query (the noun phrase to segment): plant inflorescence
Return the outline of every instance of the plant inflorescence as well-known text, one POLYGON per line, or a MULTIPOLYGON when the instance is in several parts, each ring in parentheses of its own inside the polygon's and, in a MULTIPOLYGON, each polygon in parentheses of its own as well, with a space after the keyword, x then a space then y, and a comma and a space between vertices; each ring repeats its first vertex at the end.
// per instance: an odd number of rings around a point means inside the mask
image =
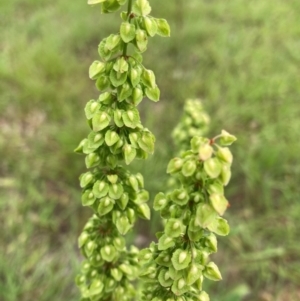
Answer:
POLYGON ((75 151, 86 155, 85 160, 88 171, 80 176, 80 185, 82 189, 82 205, 92 208, 93 214, 86 224, 78 240, 80 249, 85 259, 82 264, 81 271, 75 280, 81 291, 82 301, 101 300, 125 301, 134 299, 159 301, 170 300, 208 300, 208 295, 202 291, 203 276, 216 281, 222 278, 216 265, 209 261, 209 254, 217 251, 217 241, 215 235, 227 235, 230 230, 226 220, 221 217, 227 208, 228 203, 224 196, 223 186, 229 182, 232 157, 228 147, 236 138, 224 131, 213 139, 199 137, 206 129, 209 119, 198 101, 189 100, 185 108, 186 115, 175 130, 173 135, 181 150, 180 156, 170 160, 167 172, 176 178, 178 187, 168 193, 159 193, 154 199, 154 209, 159 211, 165 222, 165 230, 157 234, 159 240, 140 252, 135 246, 127 248, 124 236, 134 225, 138 217, 150 220, 149 193, 144 188, 144 179, 140 173, 132 174, 123 164, 129 165, 135 158, 146 159, 154 150, 155 136, 142 125, 137 107, 144 97, 156 102, 160 95, 153 72, 142 64, 142 53, 147 50, 148 39, 156 34, 167 38, 170 34, 170 29, 166 20, 152 17, 150 3, 146 0, 97 0, 88 0, 89 5, 101 4, 102 13, 112 13, 127 3, 127 10, 121 13, 122 22, 118 33, 112 34, 102 40, 98 48, 100 59, 93 62, 89 70, 89 77, 94 81, 100 93, 99 97, 88 102, 85 108, 86 117, 91 130, 87 138, 83 139, 75 151), (144 280, 142 296, 137 295, 133 282, 138 277, 144 280), (188 147, 191 136, 191 150, 182 151, 188 147))

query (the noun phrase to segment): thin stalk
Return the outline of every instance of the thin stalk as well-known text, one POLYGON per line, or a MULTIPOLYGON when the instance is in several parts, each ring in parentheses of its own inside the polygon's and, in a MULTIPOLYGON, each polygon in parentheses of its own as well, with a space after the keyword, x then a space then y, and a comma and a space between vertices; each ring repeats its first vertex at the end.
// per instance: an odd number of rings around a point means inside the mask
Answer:
MULTIPOLYGON (((131 19, 128 17, 131 15, 132 9, 132 0, 128 0, 128 5, 127 14, 127 18, 129 21, 130 23, 131 19)), ((127 53, 127 48, 128 44, 126 43, 125 42, 123 49, 123 56, 126 57, 127 53)))

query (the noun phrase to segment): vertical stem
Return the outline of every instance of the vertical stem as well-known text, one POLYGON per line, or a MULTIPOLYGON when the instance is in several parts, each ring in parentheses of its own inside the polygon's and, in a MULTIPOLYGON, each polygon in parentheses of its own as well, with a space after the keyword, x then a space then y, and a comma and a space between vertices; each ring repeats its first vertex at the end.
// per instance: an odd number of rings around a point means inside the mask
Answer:
MULTIPOLYGON (((127 15, 127 20, 128 18, 130 23, 130 19, 129 17, 132 11, 132 0, 128 0, 128 4, 127 15)), ((127 48, 128 44, 126 42, 123 48, 123 56, 125 57, 127 54, 127 48)))

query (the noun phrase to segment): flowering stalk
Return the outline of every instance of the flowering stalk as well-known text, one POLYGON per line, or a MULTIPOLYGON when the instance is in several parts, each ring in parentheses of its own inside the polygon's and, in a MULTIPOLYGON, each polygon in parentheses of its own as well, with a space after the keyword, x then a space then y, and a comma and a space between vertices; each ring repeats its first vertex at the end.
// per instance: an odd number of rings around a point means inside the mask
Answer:
POLYGON ((80 273, 76 278, 76 282, 80 289, 83 301, 94 300, 106 300, 123 301, 132 300, 135 295, 135 290, 131 283, 137 277, 139 265, 137 257, 138 251, 134 246, 127 250, 124 235, 132 228, 137 218, 150 219, 150 209, 146 203, 150 197, 145 188, 142 174, 131 174, 122 164, 123 160, 128 166, 135 158, 146 159, 154 150, 155 137, 149 130, 142 125, 137 107, 145 96, 155 102, 159 100, 160 92, 156 84, 154 72, 142 66, 142 53, 147 50, 148 39, 157 34, 164 37, 169 36, 170 30, 167 21, 150 16, 151 8, 147 0, 111 0, 88 0, 88 5, 101 4, 102 13, 112 13, 127 3, 127 10, 121 13, 122 22, 119 33, 112 34, 100 42, 98 49, 101 60, 94 61, 89 70, 89 75, 91 79, 96 81, 96 86, 100 93, 99 98, 88 102, 85 108, 86 119, 92 130, 87 138, 83 139, 75 151, 86 155, 85 162, 89 171, 80 176, 80 185, 82 189, 82 205, 90 207, 93 211, 93 215, 86 224, 79 238, 79 246, 85 258, 80 273))
MULTIPOLYGON (((224 236, 229 234, 229 226, 226 220, 222 217, 229 204, 224 195, 224 187, 228 184, 231 174, 230 169, 233 157, 228 147, 237 139, 223 130, 221 134, 212 139, 194 136, 191 141, 189 151, 182 152, 180 156, 171 160, 167 168, 167 172, 176 179, 172 184, 177 183, 177 187, 168 193, 157 193, 154 202, 154 210, 159 211, 165 223, 164 231, 157 233, 158 243, 151 243, 150 247, 141 251, 139 255, 139 259, 143 266, 140 276, 145 282, 142 300, 161 301, 209 301, 209 295, 201 289, 204 277, 214 281, 222 280, 221 274, 216 264, 209 260, 209 255, 217 251, 217 239, 215 234, 224 236)), ((182 144, 189 135, 183 131, 185 126, 190 126, 198 120, 203 114, 202 120, 208 120, 198 101, 190 101, 186 104, 184 117, 181 124, 175 130, 173 136, 181 139, 182 144)), ((206 121, 202 126, 199 131, 206 129, 206 121)))

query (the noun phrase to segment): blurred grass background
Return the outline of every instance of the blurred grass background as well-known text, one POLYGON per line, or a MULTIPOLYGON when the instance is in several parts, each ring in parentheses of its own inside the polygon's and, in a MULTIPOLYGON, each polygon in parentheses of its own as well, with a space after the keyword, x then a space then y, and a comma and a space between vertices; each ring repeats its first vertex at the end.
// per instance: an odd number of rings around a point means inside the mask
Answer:
MULTIPOLYGON (((169 39, 153 38, 145 55, 145 65, 154 70, 162 93, 161 102, 155 104, 145 101, 141 106, 143 121, 157 136, 156 154, 146 162, 138 163, 134 166, 146 175, 146 185, 152 196, 163 188, 166 164, 174 153, 170 133, 181 115, 184 99, 192 97, 200 97, 212 119, 211 136, 216 135, 223 128, 237 136, 239 141, 233 148, 234 155, 233 178, 227 190, 231 206, 227 216, 232 229, 229 237, 220 239, 219 253, 213 257, 222 270, 224 280, 219 283, 207 283, 211 299, 218 301, 235 301, 246 300, 269 301, 277 300, 294 301, 300 300, 300 226, 299 222, 300 210, 299 194, 300 166, 299 162, 300 101, 300 2, 296 0, 230 0, 186 0, 166 1, 152 0, 153 15, 169 19, 173 36, 169 39)), ((78 292, 73 282, 81 260, 77 248, 77 237, 91 212, 81 207, 78 177, 85 169, 84 158, 73 154, 72 150, 88 132, 83 111, 86 102, 98 94, 87 74, 88 67, 97 56, 97 45, 102 38, 118 30, 120 22, 118 15, 100 15, 99 7, 91 8, 83 1, 5 0, 0 2, 0 159, 0 301, 55 300, 78 300, 78 292)), ((147 233, 157 228, 153 221, 147 233)))

